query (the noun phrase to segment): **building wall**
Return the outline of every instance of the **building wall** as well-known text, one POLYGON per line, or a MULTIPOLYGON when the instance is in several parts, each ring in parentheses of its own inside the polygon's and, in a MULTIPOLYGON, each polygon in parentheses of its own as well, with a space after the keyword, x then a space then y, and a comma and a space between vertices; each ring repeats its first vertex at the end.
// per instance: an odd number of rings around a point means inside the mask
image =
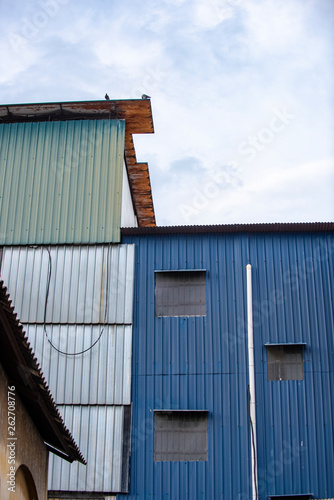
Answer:
POLYGON ((66 426, 71 429, 72 434, 87 462, 86 466, 76 462, 70 464, 56 456, 50 455, 49 491, 69 491, 74 499, 76 492, 100 492, 111 493, 127 490, 129 467, 129 436, 131 420, 131 374, 134 262, 134 245, 109 244, 105 245, 81 245, 29 246, 4 247, 2 253, 1 275, 7 287, 31 345, 40 363, 44 374, 66 426))
POLYGON ((126 166, 124 161, 123 168, 123 173, 122 196, 122 200, 121 223, 121 227, 138 227, 138 222, 136 214, 134 208, 127 171, 126 166))
POLYGON ((0 244, 9 244, 91 243, 118 242, 120 238, 120 231, 125 124, 124 120, 72 120, 60 121, 0 124, 0 148, 2 153, 0 160, 0 244))
POLYGON ((29 481, 29 472, 31 474, 39 500, 47 500, 48 452, 39 433, 17 394, 15 396, 15 440, 15 447, 9 448, 8 443, 14 443, 8 436, 7 429, 8 389, 9 381, 1 365, 0 366, 0 420, 2 424, 2 430, 0 436, 1 445, 0 468, 1 472, 0 493, 1 500, 29 500, 34 497, 26 496, 33 491, 33 487, 29 481), (15 454, 16 487, 15 488, 15 493, 8 491, 8 487, 7 480, 11 465, 7 461, 12 459, 12 454, 15 454))
POLYGON ((132 378, 133 423, 129 498, 189 499, 222 498, 245 500, 251 498, 251 456, 248 405, 247 318, 246 295, 246 264, 251 263, 253 272, 253 296, 258 462, 259 500, 265 500, 267 495, 313 493, 315 498, 334 497, 334 369, 333 308, 332 304, 334 275, 334 239, 332 233, 265 233, 205 234, 125 235, 123 242, 136 244, 135 294, 132 378), (208 410, 208 461, 180 462, 154 462, 154 410, 208 410), (207 312, 203 317, 155 317, 155 270, 205 269, 207 312), (304 380, 269 381, 267 374, 267 355, 265 345, 269 343, 305 343, 303 350, 304 380))

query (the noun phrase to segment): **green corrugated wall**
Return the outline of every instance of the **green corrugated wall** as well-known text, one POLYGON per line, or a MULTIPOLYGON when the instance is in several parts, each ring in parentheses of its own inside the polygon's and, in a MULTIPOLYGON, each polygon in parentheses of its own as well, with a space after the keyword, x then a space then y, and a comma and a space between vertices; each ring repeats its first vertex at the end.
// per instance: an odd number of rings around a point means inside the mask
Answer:
POLYGON ((58 121, 0 124, 0 244, 10 245, 15 244, 94 243, 120 242, 121 201, 122 193, 122 175, 124 152, 124 138, 125 122, 121 120, 74 120, 70 121, 58 121))

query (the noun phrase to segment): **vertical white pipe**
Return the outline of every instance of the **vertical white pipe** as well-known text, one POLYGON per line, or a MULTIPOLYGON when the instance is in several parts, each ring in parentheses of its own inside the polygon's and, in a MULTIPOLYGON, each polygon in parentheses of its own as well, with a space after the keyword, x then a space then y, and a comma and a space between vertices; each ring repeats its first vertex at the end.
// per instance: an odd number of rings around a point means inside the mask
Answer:
POLYGON ((251 449, 252 481, 252 500, 258 500, 257 468, 257 457, 256 434, 256 420, 255 385, 254 349, 253 332, 253 312, 252 289, 252 267, 249 263, 246 267, 247 277, 247 306, 248 340, 248 354, 249 376, 249 396, 250 400, 249 405, 251 432, 251 449))

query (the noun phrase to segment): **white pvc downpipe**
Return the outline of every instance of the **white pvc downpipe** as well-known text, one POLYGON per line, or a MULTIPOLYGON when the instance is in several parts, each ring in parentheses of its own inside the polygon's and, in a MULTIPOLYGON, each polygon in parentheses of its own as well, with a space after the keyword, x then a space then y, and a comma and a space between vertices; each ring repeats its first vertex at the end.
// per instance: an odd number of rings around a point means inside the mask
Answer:
POLYGON ((247 313, 248 335, 248 354, 249 376, 249 413, 251 428, 251 454, 252 476, 252 500, 258 500, 257 464, 256 427, 255 379, 254 356, 253 325, 253 312, 252 289, 252 267, 249 263, 246 267, 247 279, 247 313))

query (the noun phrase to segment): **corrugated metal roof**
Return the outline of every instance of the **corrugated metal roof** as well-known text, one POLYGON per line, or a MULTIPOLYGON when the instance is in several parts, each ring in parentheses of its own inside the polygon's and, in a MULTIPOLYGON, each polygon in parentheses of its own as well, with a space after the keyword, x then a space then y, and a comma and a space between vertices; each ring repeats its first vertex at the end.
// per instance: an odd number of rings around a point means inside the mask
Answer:
POLYGON ((125 120, 125 158, 138 220, 140 226, 155 226, 155 217, 148 166, 146 163, 137 163, 135 150, 132 135, 136 133, 153 133, 153 120, 150 100, 111 100, 55 103, 0 105, 0 123, 47 121, 78 120, 118 119, 125 120))
POLYGON ((28 123, 16 123, 0 124, 0 244, 77 243, 119 242, 120 237, 119 231, 121 212, 122 172, 123 164, 125 123, 120 120, 77 120, 28 123))
POLYGON ((144 234, 148 235, 169 234, 191 234, 214 233, 225 233, 256 232, 260 233, 275 232, 307 232, 334 231, 334 222, 306 222, 301 223, 267 223, 245 224, 234 224, 181 226, 166 226, 144 227, 122 228, 121 232, 123 236, 144 234))
POLYGON ((166 227, 166 234, 159 234, 159 230, 134 230, 132 235, 123 234, 123 243, 136 243, 136 271, 133 347, 133 421, 130 496, 146 498, 234 498, 251 499, 251 458, 248 401, 246 284, 246 265, 251 262, 253 270, 253 307, 258 439, 259 500, 264 500, 270 495, 305 493, 312 491, 316 498, 332 497, 334 493, 334 337, 334 314, 332 300, 334 293, 334 244, 333 225, 312 224, 297 227, 293 225, 261 228, 257 226, 231 233, 221 228, 204 229, 198 234, 175 234, 166 227), (154 409, 199 409, 208 409, 208 462, 154 462, 154 409), (173 270, 206 269, 207 317, 154 317, 154 274, 156 270, 173 270), (267 343, 304 343, 304 380, 268 381, 266 347, 267 343))
POLYGON ((123 324, 132 324, 133 305, 134 245, 82 245, 70 246, 4 247, 2 256, 1 275, 9 290, 19 315, 23 323, 44 323, 45 302, 47 298, 46 319, 46 323, 123 324), (49 292, 47 297, 47 289, 50 271, 49 292))
POLYGON ((55 453, 61 453, 62 458, 71 462, 78 460, 82 465, 86 463, 70 432, 65 426, 51 394, 37 360, 31 348, 27 338, 11 304, 7 290, 2 281, 0 281, 0 360, 11 382, 37 428, 47 447, 55 453))
POLYGON ((114 493, 122 491, 122 465, 124 406, 69 406, 58 406, 64 417, 65 424, 71 427, 76 438, 87 459, 87 466, 76 463, 68 464, 56 457, 50 457, 49 464, 49 480, 48 489, 54 491, 93 492, 103 492, 114 493))
POLYGON ((72 325, 47 325, 46 331, 54 346, 64 352, 69 353, 68 355, 60 353, 52 347, 47 338, 42 325, 27 325, 26 329, 28 337, 40 362, 57 404, 101 404, 131 404, 131 369, 132 339, 132 326, 72 325), (81 355, 69 355, 73 353, 77 353, 89 349, 81 355))

